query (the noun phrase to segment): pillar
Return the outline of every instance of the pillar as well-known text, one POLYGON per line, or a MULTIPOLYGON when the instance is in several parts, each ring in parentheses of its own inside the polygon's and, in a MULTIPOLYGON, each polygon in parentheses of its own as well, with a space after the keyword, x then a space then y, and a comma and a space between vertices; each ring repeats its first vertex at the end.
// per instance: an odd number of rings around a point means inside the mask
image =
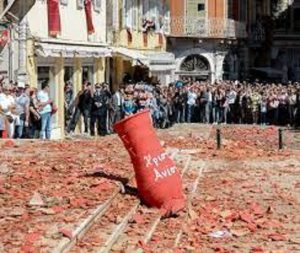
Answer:
POLYGON ((215 56, 216 57, 215 62, 215 80, 218 81, 223 80, 223 65, 225 57, 226 54, 222 52, 223 53, 217 52, 215 56))
POLYGON ((95 76, 96 78, 95 79, 97 83, 101 83, 105 81, 105 67, 106 63, 105 58, 96 58, 95 61, 94 65, 95 67, 95 72, 96 76, 95 76))
POLYGON ((17 81, 25 84, 27 81, 27 73, 26 69, 27 57, 27 20, 26 18, 20 23, 19 28, 19 43, 18 66, 19 66, 18 71, 18 77, 16 78, 19 80, 17 81))
POLYGON ((123 81, 124 69, 123 62, 123 58, 121 57, 114 57, 113 60, 113 72, 114 70, 113 77, 113 82, 112 86, 113 90, 117 90, 120 85, 123 81))
POLYGON ((26 63, 27 71, 27 80, 30 87, 37 88, 38 86, 37 66, 37 59, 35 55, 34 41, 32 38, 27 40, 27 65, 26 63))
POLYGON ((82 66, 80 58, 74 58, 74 88, 73 86, 74 92, 75 97, 80 90, 81 90, 82 86, 82 66))
POLYGON ((54 79, 56 87, 55 90, 55 102, 58 109, 57 114, 56 112, 57 125, 60 131, 60 137, 64 139, 64 121, 65 117, 64 112, 64 57, 60 57, 55 59, 55 63, 54 70, 55 74, 54 79))
MULTIPOLYGON (((73 85, 74 97, 75 99, 78 93, 82 88, 82 66, 81 59, 79 58, 74 58, 74 83, 73 85)), ((76 133, 80 133, 81 125, 81 121, 79 121, 75 130, 76 133)))

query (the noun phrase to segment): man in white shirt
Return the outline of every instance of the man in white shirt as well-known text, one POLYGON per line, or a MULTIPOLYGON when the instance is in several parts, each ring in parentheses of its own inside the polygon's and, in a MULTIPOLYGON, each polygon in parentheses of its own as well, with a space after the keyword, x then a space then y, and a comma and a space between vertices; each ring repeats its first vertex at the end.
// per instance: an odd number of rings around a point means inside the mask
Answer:
POLYGON ((46 82, 42 84, 42 90, 38 92, 37 97, 40 107, 39 113, 41 116, 41 125, 40 138, 43 139, 51 139, 51 135, 52 121, 51 123, 52 117, 52 113, 51 115, 52 109, 52 105, 53 101, 49 98, 49 91, 50 93, 48 82, 47 84, 46 82))
POLYGON ((191 123, 194 111, 194 107, 196 103, 197 95, 195 91, 195 88, 193 87, 192 86, 188 92, 187 97, 187 122, 190 123, 191 123))
POLYGON ((1 132, 5 131, 6 129, 8 138, 13 138, 14 136, 14 132, 15 124, 14 120, 15 118, 12 112, 14 110, 15 106, 14 98, 13 97, 10 93, 10 87, 6 86, 2 88, 3 92, 4 93, 0 93, 0 109, 1 113, 0 118, 0 128, 1 132), (13 121, 9 122, 7 118, 13 119, 13 121))
MULTIPOLYGON (((237 93, 231 86, 230 89, 226 97, 228 102, 229 115, 228 115, 229 117, 229 122, 231 123, 235 123, 235 114, 236 116, 235 104, 237 96, 237 93)), ((228 112, 226 113, 228 114, 228 112)))
POLYGON ((121 93, 118 89, 118 91, 116 91, 112 97, 112 102, 113 116, 112 123, 114 124, 119 121, 121 120, 122 116, 122 112, 123 98, 121 93))

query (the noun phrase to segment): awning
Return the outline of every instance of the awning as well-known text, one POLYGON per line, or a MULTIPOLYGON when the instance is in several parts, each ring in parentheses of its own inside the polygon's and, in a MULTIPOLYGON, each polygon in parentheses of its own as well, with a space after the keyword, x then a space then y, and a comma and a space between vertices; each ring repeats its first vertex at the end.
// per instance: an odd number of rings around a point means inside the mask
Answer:
POLYGON ((176 69, 175 61, 175 57, 174 54, 166 52, 148 52, 144 54, 147 56, 149 63, 149 69, 152 73, 155 72, 160 72, 171 71, 176 69))
POLYGON ((114 56, 121 56, 126 59, 130 60, 134 60, 136 64, 134 65, 138 65, 140 64, 145 65, 149 65, 147 57, 138 50, 124 48, 122 47, 112 48, 114 56))
POLYGON ((172 64, 156 65, 151 64, 149 67, 149 70, 152 72, 162 72, 171 71, 176 69, 176 65, 172 64))
POLYGON ((22 21, 22 20, 35 3, 37 1, 35 0, 11 0, 3 12, 3 13, 0 14, 0 21, 3 21, 3 18, 6 17, 6 19, 12 22, 16 22, 17 23, 22 21))
POLYGON ((152 73, 153 72, 157 72, 170 71, 176 69, 175 62, 175 58, 174 54, 165 52, 150 51, 146 51, 130 49, 120 47, 116 48, 113 48, 113 54, 119 56, 121 56, 127 59, 132 60, 133 60, 133 65, 146 65, 152 73))
POLYGON ((100 46, 92 45, 82 45, 68 44, 64 44, 40 42, 36 42, 35 46, 37 54, 42 57, 58 57, 71 58, 75 57, 84 58, 88 58, 111 57, 111 51, 109 48, 100 46))

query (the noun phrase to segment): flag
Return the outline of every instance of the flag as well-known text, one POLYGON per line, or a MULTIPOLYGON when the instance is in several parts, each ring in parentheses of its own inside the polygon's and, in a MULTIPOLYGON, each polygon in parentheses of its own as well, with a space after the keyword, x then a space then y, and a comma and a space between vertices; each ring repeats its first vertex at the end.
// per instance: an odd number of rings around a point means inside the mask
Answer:
POLYGON ((49 35, 52 36, 56 36, 60 34, 61 32, 61 24, 59 6, 59 0, 48 0, 48 25, 49 35))
POLYGON ((90 0, 85 0, 84 4, 85 6, 85 12, 86 16, 87 28, 88 34, 93 34, 95 32, 93 24, 92 15, 92 1, 90 0))

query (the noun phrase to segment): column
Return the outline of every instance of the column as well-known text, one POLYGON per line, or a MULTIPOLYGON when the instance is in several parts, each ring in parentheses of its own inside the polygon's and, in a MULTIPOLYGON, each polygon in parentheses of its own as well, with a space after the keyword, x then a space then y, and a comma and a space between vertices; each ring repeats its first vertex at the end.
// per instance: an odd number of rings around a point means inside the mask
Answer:
POLYGON ((223 80, 223 65, 226 53, 224 52, 217 52, 215 56, 216 58, 215 65, 216 63, 215 68, 215 80, 220 81, 218 80, 223 80))
POLYGON ((26 43, 27 35, 27 22, 26 18, 20 23, 19 28, 19 51, 18 60, 19 64, 18 75, 17 79, 19 80, 17 81, 25 84, 27 81, 26 62, 27 64, 27 50, 26 52, 27 47, 26 43))
POLYGON ((95 71, 96 75, 96 81, 97 83, 101 83, 105 81, 105 58, 96 58, 94 64, 95 71))
POLYGON ((64 138, 64 121, 65 117, 64 112, 64 59, 65 58, 61 57, 55 59, 54 71, 55 73, 54 79, 55 81, 55 102, 58 109, 56 116, 57 118, 57 125, 59 129, 60 133, 60 138, 64 138))
POLYGON ((82 66, 80 58, 74 58, 74 88, 74 95, 76 96, 79 91, 81 90, 82 86, 82 66))
POLYGON ((124 71, 123 60, 123 58, 121 57, 114 57, 113 60, 113 72, 114 70, 113 77, 113 82, 112 86, 113 90, 117 90, 121 83, 122 85, 124 71))
POLYGON ((30 87, 37 88, 38 86, 38 82, 37 84, 38 79, 37 72, 37 58, 36 58, 34 50, 35 50, 34 45, 34 41, 33 39, 29 39, 28 41, 27 39, 27 65, 26 63, 27 71, 27 76, 28 74, 27 80, 30 87))
MULTIPOLYGON (((79 58, 74 58, 74 85, 73 89, 74 93, 74 97, 75 99, 78 93, 82 88, 82 66, 81 59, 79 58)), ((80 133, 81 125, 82 125, 80 119, 76 127, 75 131, 77 134, 80 133)))

